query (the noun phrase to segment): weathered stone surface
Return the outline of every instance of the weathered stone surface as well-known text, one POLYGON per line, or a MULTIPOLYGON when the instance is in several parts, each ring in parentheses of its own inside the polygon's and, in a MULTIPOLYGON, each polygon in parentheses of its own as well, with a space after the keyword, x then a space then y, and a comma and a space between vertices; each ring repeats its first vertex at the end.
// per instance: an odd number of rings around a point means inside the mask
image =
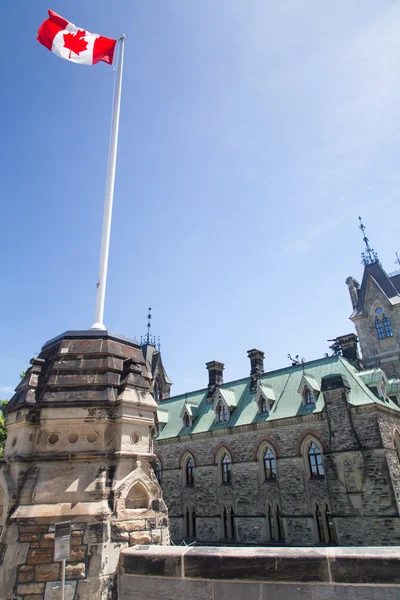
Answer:
POLYGON ((32 582, 34 579, 34 566, 28 565, 22 565, 19 567, 18 574, 18 581, 19 583, 32 582))
POLYGON ((303 585, 295 584, 291 585, 279 584, 273 584, 230 582, 213 582, 213 600, 292 600, 314 600, 312 585, 303 585))
POLYGON ((85 567, 85 563, 81 562, 77 562, 79 563, 67 563, 66 566, 66 579, 71 580, 84 578, 86 573, 84 572, 86 571, 85 567))
POLYGON ((20 537, 20 541, 23 542, 35 542, 39 541, 40 537, 40 533, 30 533, 28 534, 21 534, 20 537))
POLYGON ((338 556, 331 564, 332 580, 336 583, 358 583, 381 584, 400 584, 400 556, 389 557, 389 556, 380 557, 378 553, 380 549, 377 549, 377 556, 338 556))
POLYGON ((296 582, 329 581, 330 577, 326 557, 312 550, 296 549, 291 550, 281 549, 279 556, 275 555, 273 550, 269 551, 253 551, 249 549, 239 549, 191 548, 185 555, 184 563, 185 571, 185 576, 190 578, 259 580, 296 582))
POLYGON ((170 580, 146 577, 135 577, 135 584, 133 587, 131 578, 127 577, 121 577, 121 600, 149 600, 155 598, 159 598, 163 600, 174 600, 181 599, 200 600, 212 600, 212 586, 211 582, 184 581, 175 579, 170 580))
POLYGON ((54 533, 46 533, 42 535, 42 536, 39 543, 41 548, 53 548, 54 546, 54 533))
POLYGON ((130 545, 146 545, 150 544, 152 540, 150 534, 146 532, 132 532, 129 536, 129 541, 130 545))
POLYGON ((171 577, 181 577, 181 571, 182 557, 184 553, 181 548, 175 547, 150 546, 152 547, 135 547, 129 550, 125 550, 121 553, 122 565, 125 573, 139 575, 149 575, 171 577))
POLYGON ((27 525, 25 526, 20 526, 19 528, 20 534, 33 533, 44 533, 48 531, 48 526, 46 525, 27 525))
POLYGON ((36 566, 35 571, 35 577, 36 581, 53 581, 58 579, 60 575, 60 562, 56 563, 44 564, 36 566))
POLYGON ((71 555, 70 560, 73 561, 80 561, 85 559, 87 551, 87 546, 77 546, 75 547, 71 547, 71 555))
POLYGON ((19 584, 17 587, 17 594, 23 595, 34 594, 39 594, 43 592, 44 590, 45 584, 43 583, 27 583, 25 584, 19 584))
POLYGON ((53 558, 53 550, 45 548, 41 548, 37 549, 33 549, 28 552, 28 556, 27 563, 30 564, 37 564, 48 563, 52 562, 53 558))
MULTIPOLYGON (((400 597, 400 587, 385 586, 373 587, 372 585, 364 586, 329 585, 325 586, 315 585, 313 589, 314 595, 313 600, 398 600, 400 597)), ((287 594, 287 600, 291 600, 289 596, 287 594)))

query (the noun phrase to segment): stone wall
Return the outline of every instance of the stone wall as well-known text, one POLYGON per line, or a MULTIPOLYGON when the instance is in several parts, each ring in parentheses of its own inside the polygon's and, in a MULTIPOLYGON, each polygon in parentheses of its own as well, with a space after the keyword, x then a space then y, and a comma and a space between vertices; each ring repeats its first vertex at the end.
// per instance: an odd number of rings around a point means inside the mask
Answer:
POLYGON ((172 538, 176 540, 195 538, 201 543, 266 544, 310 545, 319 544, 319 539, 314 506, 327 507, 334 525, 339 545, 363 545, 400 544, 400 462, 393 444, 393 428, 400 426, 399 416, 389 409, 379 409, 374 405, 346 407, 340 399, 344 388, 329 392, 332 401, 327 402, 327 412, 249 426, 236 427, 232 430, 221 430, 156 442, 155 450, 163 467, 162 483, 163 497, 169 509, 172 538), (304 449, 309 439, 314 439, 323 452, 325 478, 311 480, 304 449), (277 465, 277 481, 264 481, 261 450, 268 445, 275 452, 277 465), (232 481, 229 486, 220 483, 218 457, 225 448, 232 458, 232 481), (274 511, 278 506, 281 535, 271 539, 266 511, 269 505, 274 511), (185 486, 184 475, 185 459, 191 453, 195 463, 194 486, 185 486), (222 520, 224 507, 233 514, 233 539, 225 539, 222 520), (196 535, 187 535, 187 510, 191 521, 194 513, 196 535), (341 452, 337 440, 345 447, 341 452), (345 419, 346 425, 341 431, 341 424, 345 419))
POLYGON ((174 600, 182 598, 190 598, 194 600, 256 600, 264 599, 287 600, 398 600, 400 596, 400 550, 395 548, 328 548, 324 549, 278 548, 271 549, 227 548, 137 547, 121 552, 119 579, 119 600, 174 600))
POLYGON ((377 286, 373 280, 369 278, 368 280, 364 306, 363 315, 353 318, 361 348, 364 367, 365 369, 378 364, 385 372, 389 378, 396 378, 400 377, 400 314, 399 305, 391 305, 387 298, 377 286), (381 339, 378 337, 375 325, 375 311, 377 307, 382 307, 387 316, 390 320, 393 333, 392 337, 381 339))

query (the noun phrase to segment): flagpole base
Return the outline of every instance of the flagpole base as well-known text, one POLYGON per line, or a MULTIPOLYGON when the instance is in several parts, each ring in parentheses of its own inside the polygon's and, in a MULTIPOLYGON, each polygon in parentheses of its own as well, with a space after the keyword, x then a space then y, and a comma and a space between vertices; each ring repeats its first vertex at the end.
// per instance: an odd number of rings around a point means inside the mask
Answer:
POLYGON ((106 330, 106 329, 103 323, 95 322, 94 322, 90 328, 91 330, 95 329, 96 330, 106 330))

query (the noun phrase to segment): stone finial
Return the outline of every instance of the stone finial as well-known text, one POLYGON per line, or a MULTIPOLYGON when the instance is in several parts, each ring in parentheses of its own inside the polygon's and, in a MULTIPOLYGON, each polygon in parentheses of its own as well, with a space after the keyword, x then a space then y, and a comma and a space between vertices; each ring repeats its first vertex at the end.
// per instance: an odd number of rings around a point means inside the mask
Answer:
POLYGON ((358 282, 355 278, 354 278, 350 276, 346 279, 346 283, 348 287, 351 300, 353 309, 356 309, 358 305, 358 291, 360 286, 358 282))

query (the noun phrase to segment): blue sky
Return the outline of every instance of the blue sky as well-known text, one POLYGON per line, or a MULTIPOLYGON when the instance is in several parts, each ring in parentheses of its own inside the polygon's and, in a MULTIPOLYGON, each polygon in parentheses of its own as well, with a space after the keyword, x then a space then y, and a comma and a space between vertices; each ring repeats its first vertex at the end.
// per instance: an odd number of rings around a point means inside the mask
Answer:
POLYGON ((345 279, 349 274, 361 279, 362 238, 357 217, 362 214, 370 240, 388 272, 394 270, 400 212, 398 200, 400 139, 400 3, 383 0, 280 2, 239 0, 77 1, 13 0, 0 6, 3 28, 2 92, 0 96, 1 131, 2 260, 0 396, 9 397, 20 373, 47 340, 68 329, 88 329, 93 321, 108 147, 113 79, 112 69, 104 63, 88 68, 59 59, 36 42, 36 30, 51 8, 82 28, 111 37, 127 34, 115 196, 105 317, 108 329, 139 338, 146 330, 147 307, 153 308, 153 332, 161 336, 163 359, 177 394, 206 385, 205 361, 217 359, 225 363, 225 381, 248 375, 247 349, 256 347, 266 351, 266 370, 287 366, 287 352, 312 360, 328 351, 327 339, 353 330, 345 279))

